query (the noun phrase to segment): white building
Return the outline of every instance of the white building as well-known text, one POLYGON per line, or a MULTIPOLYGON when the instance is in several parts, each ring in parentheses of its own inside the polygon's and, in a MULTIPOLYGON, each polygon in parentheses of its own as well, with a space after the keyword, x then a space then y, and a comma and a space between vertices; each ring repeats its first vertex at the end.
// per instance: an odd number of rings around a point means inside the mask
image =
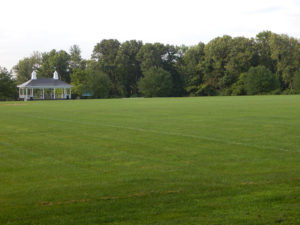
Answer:
POLYGON ((24 99, 24 101, 36 99, 71 99, 71 91, 72 85, 58 79, 58 75, 57 71, 54 72, 53 77, 54 78, 37 78, 36 73, 34 70, 31 75, 31 79, 28 81, 24 83, 17 86, 19 89, 19 97, 20 99, 24 99))

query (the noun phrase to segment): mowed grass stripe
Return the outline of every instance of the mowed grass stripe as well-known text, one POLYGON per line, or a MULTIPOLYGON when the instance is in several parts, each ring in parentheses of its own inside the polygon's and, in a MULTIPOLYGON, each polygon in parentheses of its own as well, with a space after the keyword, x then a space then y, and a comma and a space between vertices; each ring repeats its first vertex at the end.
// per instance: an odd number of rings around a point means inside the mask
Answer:
MULTIPOLYGON (((30 115, 23 117, 25 118, 29 117, 33 119, 47 120, 61 122, 66 123, 77 124, 100 127, 110 127, 118 129, 124 129, 131 130, 139 132, 148 132, 158 134, 175 136, 179 136, 183 137, 200 139, 208 141, 217 142, 230 145, 239 145, 254 148, 268 150, 270 150, 287 151, 300 153, 300 150, 292 150, 281 148, 277 148, 271 147, 268 145, 257 145, 249 144, 244 142, 230 141, 225 141, 226 137, 220 138, 215 138, 207 136, 202 136, 189 134, 170 132, 171 131, 158 130, 146 129, 134 127, 128 127, 110 124, 97 123, 93 122, 84 121, 72 120, 53 118, 35 116, 31 116, 30 115)), ((269 142, 269 144, 274 144, 270 142, 269 142)))

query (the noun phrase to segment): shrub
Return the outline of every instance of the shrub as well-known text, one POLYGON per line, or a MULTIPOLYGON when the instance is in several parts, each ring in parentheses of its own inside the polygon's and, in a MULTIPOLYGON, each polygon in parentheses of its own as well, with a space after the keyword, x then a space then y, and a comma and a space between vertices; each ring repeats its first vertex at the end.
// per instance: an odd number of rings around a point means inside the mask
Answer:
POLYGON ((295 75, 294 80, 294 84, 295 92, 298 94, 300 94, 300 69, 295 75))
POLYGON ((0 67, 0 100, 13 100, 17 99, 17 89, 15 81, 11 79, 11 74, 4 68, 0 67))
POLYGON ((138 83, 138 86, 139 90, 144 96, 149 97, 166 97, 171 95, 173 86, 171 74, 163 69, 161 68, 160 68, 153 67, 148 70, 144 72, 144 77, 142 77, 138 83))
POLYGON ((244 81, 245 91, 246 89, 247 94, 253 95, 260 94, 264 94, 276 89, 279 88, 279 81, 275 76, 269 69, 264 66, 259 66, 255 67, 251 67, 245 76, 244 81))
POLYGON ((240 75, 238 81, 231 86, 231 95, 235 96, 238 95, 245 95, 246 93, 244 82, 244 81, 246 74, 247 73, 243 73, 241 74, 240 75))
POLYGON ((107 74, 100 70, 96 70, 98 71, 95 71, 88 73, 88 80, 87 85, 89 89, 93 94, 94 97, 97 98, 108 98, 111 86, 111 82, 107 74))

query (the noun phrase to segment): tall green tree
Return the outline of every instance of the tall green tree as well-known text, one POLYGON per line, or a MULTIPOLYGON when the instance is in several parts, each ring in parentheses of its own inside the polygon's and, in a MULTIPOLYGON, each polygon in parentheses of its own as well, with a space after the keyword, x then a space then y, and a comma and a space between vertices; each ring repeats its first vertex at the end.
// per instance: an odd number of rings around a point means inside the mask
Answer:
POLYGON ((160 43, 156 43, 152 44, 150 43, 146 43, 146 44, 142 46, 136 57, 139 62, 140 62, 142 71, 146 71, 153 67, 163 67, 163 60, 166 53, 166 49, 164 45, 160 43))
POLYGON ((121 86, 119 79, 118 78, 118 74, 116 62, 116 58, 119 50, 120 44, 119 40, 113 39, 105 39, 95 45, 93 51, 92 55, 92 59, 96 61, 99 65, 102 71, 106 73, 109 77, 111 81, 112 84, 111 93, 112 96, 121 96, 125 94, 121 92, 125 89, 121 86))
POLYGON ((33 70, 39 70, 42 64, 42 54, 39 52, 34 52, 30 57, 26 57, 21 60, 19 60, 18 64, 13 67, 13 70, 16 75, 16 81, 18 84, 23 83, 31 79, 31 74, 33 70))
POLYGON ((158 68, 162 68, 167 71, 171 74, 173 84, 172 95, 175 96, 179 96, 183 95, 184 91, 184 79, 179 72, 179 69, 176 64, 182 56, 180 53, 181 49, 177 47, 170 45, 166 45, 159 43, 153 43, 155 44, 146 43, 140 50, 137 55, 137 59, 140 63, 142 72, 145 72, 154 67, 158 68))
POLYGON ((185 85, 185 90, 186 90, 188 94, 197 95, 197 91, 198 91, 203 81, 203 78, 204 74, 202 65, 205 59, 205 55, 204 50, 205 44, 203 43, 199 43, 198 45, 190 47, 183 56, 183 62, 181 67, 181 71, 184 75, 185 85))
POLYGON ((166 45, 166 52, 164 56, 163 57, 163 68, 171 74, 172 78, 172 86, 173 86, 171 95, 174 96, 179 97, 177 96, 182 96, 185 94, 184 83, 184 74, 182 74, 180 68, 180 64, 182 64, 184 52, 185 50, 183 46, 179 47, 180 46, 166 45))
POLYGON ((140 63, 136 58, 137 55, 139 51, 143 45, 142 41, 131 40, 123 43, 121 45, 118 51, 116 58, 116 62, 118 74, 118 79, 124 89, 125 97, 129 97, 133 95, 137 95, 138 93, 137 83, 140 78, 142 74, 140 67, 140 63))
POLYGON ((232 37, 225 35, 226 36, 216 38, 211 41, 206 45, 204 49, 205 55, 205 61, 203 65, 204 73, 204 78, 203 76, 204 84, 199 91, 202 95, 209 90, 209 95, 216 92, 211 91, 212 89, 217 90, 226 88, 227 84, 224 80, 224 76, 226 75, 226 66, 230 60, 230 56, 232 47, 232 41, 233 43, 232 37))
POLYGON ((228 87, 232 85, 233 83, 237 81, 241 73, 247 72, 252 66, 257 66, 258 64, 258 55, 256 54, 255 47, 255 43, 254 39, 250 39, 243 37, 237 37, 232 39, 232 41, 230 51, 228 57, 228 61, 226 65, 225 66, 225 72, 222 86, 224 87, 228 87))
POLYGON ((271 57, 276 63, 276 74, 278 78, 282 81, 282 88, 285 89, 293 90, 293 78, 295 74, 300 68, 300 44, 298 40, 294 38, 291 38, 286 35, 282 35, 272 34, 270 38, 271 57))
POLYGON ((69 52, 70 58, 70 67, 72 70, 75 69, 80 68, 84 69, 85 65, 85 64, 81 56, 81 50, 79 46, 77 45, 72 45, 70 48, 69 52))
POLYGON ((255 46, 256 52, 258 56, 258 61, 259 59, 258 65, 260 65, 264 66, 270 70, 271 72, 276 73, 276 61, 273 60, 271 54, 272 56, 272 53, 270 45, 270 42, 271 36, 274 34, 270 31, 264 31, 257 34, 255 40, 255 46))
POLYGON ((38 76, 43 77, 53 77, 53 74, 55 68, 59 75, 60 79, 69 83, 70 81, 70 56, 67 52, 62 50, 58 51, 54 49, 49 52, 43 53, 42 56, 42 65, 39 70, 37 74, 38 76))
POLYGON ((105 64, 102 66, 109 65, 113 65, 115 64, 115 60, 120 46, 120 42, 118 40, 114 39, 105 39, 95 45, 93 51, 92 55, 92 59, 94 59, 98 61, 99 62, 105 64))

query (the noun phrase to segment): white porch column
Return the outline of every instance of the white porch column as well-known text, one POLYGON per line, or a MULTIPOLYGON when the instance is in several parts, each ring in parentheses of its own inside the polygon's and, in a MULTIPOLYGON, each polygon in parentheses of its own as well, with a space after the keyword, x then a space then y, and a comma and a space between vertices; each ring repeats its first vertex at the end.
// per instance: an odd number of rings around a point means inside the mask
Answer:
POLYGON ((66 99, 66 88, 64 88, 64 99, 66 99))
POLYGON ((33 94, 33 88, 31 88, 31 97, 35 96, 33 94))
POLYGON ((27 101, 28 95, 28 89, 26 87, 26 94, 24 100, 25 101, 27 101))
POLYGON ((44 94, 44 87, 42 90, 42 95, 43 99, 45 99, 44 94))
POLYGON ((53 91, 54 89, 54 99, 56 99, 56 90, 55 92, 56 89, 54 87, 53 91))
POLYGON ((21 88, 19 88, 19 99, 21 95, 21 88))

